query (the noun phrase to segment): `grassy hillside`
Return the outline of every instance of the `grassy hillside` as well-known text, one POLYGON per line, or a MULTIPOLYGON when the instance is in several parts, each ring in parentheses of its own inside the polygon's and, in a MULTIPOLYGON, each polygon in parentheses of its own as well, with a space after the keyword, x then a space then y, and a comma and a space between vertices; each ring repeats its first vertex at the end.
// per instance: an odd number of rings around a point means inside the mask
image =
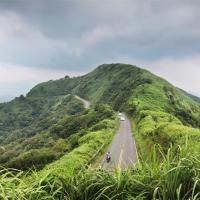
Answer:
MULTIPOLYGON (((19 200, 17 199, 40 200, 48 199, 57 200, 65 199, 74 200, 91 200, 95 199, 110 200, 114 199, 127 200, 139 200, 160 199, 165 200, 174 199, 189 200, 187 199, 196 200, 200 198, 200 161, 199 154, 190 154, 187 148, 180 148, 175 151, 171 148, 168 151, 166 156, 159 147, 155 147, 149 162, 141 162, 135 167, 133 167, 125 171, 117 170, 115 172, 111 173, 107 171, 93 170, 86 168, 84 160, 85 158, 82 153, 89 149, 90 142, 88 144, 84 145, 73 152, 65 156, 63 159, 52 166, 53 170, 51 168, 41 172, 33 172, 32 176, 18 172, 6 170, 0 172, 0 196, 2 200, 10 199, 19 200), (75 164, 75 167, 77 167, 76 174, 73 173, 74 165, 71 165, 72 160, 75 164), (158 159, 160 154, 162 154, 162 159, 158 159)), ((94 138, 92 140, 96 141, 92 146, 96 145, 99 139, 100 144, 103 138, 100 132, 95 134, 95 136, 99 134, 98 140, 94 138)), ((88 140, 89 135, 83 138, 88 140)))
POLYGON ((129 115, 135 119, 136 127, 138 134, 138 140, 145 141, 150 146, 156 143, 169 147, 170 143, 181 143, 182 139, 176 139, 182 136, 190 135, 191 137, 198 137, 200 124, 200 103, 183 91, 177 88, 165 80, 152 74, 148 71, 134 66, 122 64, 112 64, 108 65, 102 65, 87 75, 80 77, 71 79, 67 78, 52 82, 43 83, 32 89, 28 96, 37 95, 41 96, 43 93, 50 95, 55 93, 60 94, 64 92, 68 92, 76 94, 84 98, 91 100, 93 104, 100 103, 106 103, 111 105, 116 110, 125 110, 129 115), (191 136, 191 131, 195 136, 191 136), (180 135, 181 132, 185 133, 180 135), (192 128, 198 128, 196 130, 192 128))
POLYGON ((161 78, 154 75, 150 72, 134 66, 122 64, 111 64, 109 65, 102 65, 90 73, 84 76, 70 79, 70 78, 61 79, 56 81, 52 81, 40 84, 31 90, 28 94, 28 96, 44 96, 61 95, 67 93, 76 94, 95 103, 107 103, 113 106, 115 110, 123 109, 129 111, 129 113, 134 112, 136 108, 139 110, 155 110, 170 113, 180 119, 184 124, 196 127, 200 127, 200 117, 199 113, 200 109, 200 104, 180 90, 161 78))
MULTIPOLYGON (((9 166, 21 167, 23 163, 15 166, 16 160, 25 160, 39 152, 43 152, 40 157, 45 160, 45 163, 58 158, 63 152, 68 151, 70 145, 65 140, 70 134, 77 133, 69 128, 66 131, 61 124, 65 121, 76 121, 77 115, 82 115, 84 109, 82 103, 68 94, 75 94, 91 101, 95 105, 100 103, 109 104, 115 110, 123 110, 135 119, 138 140, 145 141, 151 146, 156 143, 169 147, 170 143, 178 143, 181 141, 180 137, 189 134, 192 138, 198 137, 200 124, 200 104, 183 91, 175 87, 162 78, 158 77, 147 71, 135 66, 120 64, 111 64, 109 65, 102 65, 90 73, 80 77, 72 78, 66 77, 59 80, 42 83, 33 88, 26 97, 21 96, 8 103, 0 104, 0 144, 4 146, 1 150, 0 162, 9 166), (48 153, 49 149, 58 148, 55 146, 64 146, 59 153, 48 153)), ((82 127, 85 122, 81 122, 77 126, 82 127)), ((35 166, 40 166, 40 163, 35 166)), ((24 168, 30 167, 30 165, 24 168)))
POLYGON ((33 166, 44 169, 40 172, 24 178, 24 174, 19 174, 2 171, 0 175, 1 184, 0 193, 4 194, 3 199, 9 199, 12 193, 14 198, 37 199, 121 199, 198 199, 200 194, 199 175, 200 125, 200 103, 195 98, 174 86, 165 80, 149 72, 138 67, 119 63, 100 66, 90 73, 80 77, 72 78, 66 77, 59 80, 42 83, 33 88, 26 97, 22 96, 6 104, 0 104, 0 128, 1 140, 0 161, 3 166, 21 169, 28 169, 33 166), (112 174, 102 171, 96 171, 87 170, 89 164, 94 161, 97 155, 105 150, 105 146, 110 142, 117 126, 114 111, 123 110, 128 114, 133 123, 133 132, 136 138, 140 156, 141 163, 125 172, 118 171, 112 174), (69 94, 75 94, 92 102, 92 106, 89 110, 85 110, 82 103, 69 94), (30 185, 27 187, 27 180, 30 185))
MULTIPOLYGON (((104 129, 104 123, 98 125, 99 122, 107 118, 111 118, 113 116, 113 112, 108 106, 102 105, 97 105, 93 108, 89 110, 85 111, 81 102, 72 96, 63 96, 61 101, 55 102, 57 103, 52 105, 53 112, 50 108, 47 113, 43 112, 28 125, 18 129, 12 131, 12 134, 2 135, 3 140, 2 145, 0 157, 0 162, 3 166, 15 168, 20 169, 28 169, 32 167, 41 168, 46 164, 61 157, 63 155, 71 151, 78 146, 79 146, 78 139, 87 133, 88 129, 94 126, 94 129, 99 130, 104 129)), ((25 101, 30 98, 29 96, 25 101)), ((19 117, 19 122, 21 119, 19 117)), ((43 106, 46 107, 47 105, 43 106)))
POLYGON ((64 137, 60 137, 50 132, 51 128, 60 121, 65 120, 70 120, 70 116, 79 115, 84 112, 84 108, 82 102, 69 95, 64 96, 55 96, 50 98, 46 97, 26 97, 22 96, 8 103, 0 105, 1 109, 0 110, 0 142, 1 146, 0 153, 0 163, 4 166, 26 169, 33 166, 40 167, 49 162, 58 158, 71 148, 69 143, 64 137))
POLYGON ((137 77, 141 72, 142 70, 138 68, 129 65, 125 66, 121 65, 116 65, 104 65, 100 66, 92 72, 84 76, 70 79, 70 78, 61 79, 56 81, 52 81, 40 84, 31 90, 28 94, 28 96, 45 96, 62 95, 68 93, 76 94, 86 99, 92 100, 93 104, 98 102, 105 103, 112 103, 115 109, 121 108, 124 101, 124 99, 128 99, 131 92, 133 88, 133 84, 137 77))

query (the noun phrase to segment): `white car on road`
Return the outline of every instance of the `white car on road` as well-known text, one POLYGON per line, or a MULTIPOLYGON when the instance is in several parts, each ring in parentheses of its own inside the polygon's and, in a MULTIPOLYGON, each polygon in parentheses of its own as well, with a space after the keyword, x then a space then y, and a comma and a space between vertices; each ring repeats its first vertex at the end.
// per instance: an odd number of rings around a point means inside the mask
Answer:
POLYGON ((121 116, 120 119, 120 121, 125 121, 125 117, 123 116, 121 116))

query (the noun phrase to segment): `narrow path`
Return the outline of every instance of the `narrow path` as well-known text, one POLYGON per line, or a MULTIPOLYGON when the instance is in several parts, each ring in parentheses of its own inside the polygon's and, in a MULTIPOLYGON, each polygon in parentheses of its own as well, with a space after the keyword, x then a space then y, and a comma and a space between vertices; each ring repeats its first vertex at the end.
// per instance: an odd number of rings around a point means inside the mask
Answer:
POLYGON ((134 165, 138 160, 137 151, 135 141, 132 136, 130 120, 126 117, 125 113, 124 115, 123 113, 121 117, 125 119, 124 121, 120 120, 120 125, 119 129, 116 134, 108 150, 109 151, 111 152, 111 160, 108 164, 105 160, 105 157, 103 160, 101 166, 104 169, 110 169, 119 168, 124 169, 130 166, 130 165, 134 165))
POLYGON ((76 95, 74 95, 75 97, 76 98, 83 102, 85 108, 88 109, 89 109, 89 108, 91 104, 92 103, 76 95))

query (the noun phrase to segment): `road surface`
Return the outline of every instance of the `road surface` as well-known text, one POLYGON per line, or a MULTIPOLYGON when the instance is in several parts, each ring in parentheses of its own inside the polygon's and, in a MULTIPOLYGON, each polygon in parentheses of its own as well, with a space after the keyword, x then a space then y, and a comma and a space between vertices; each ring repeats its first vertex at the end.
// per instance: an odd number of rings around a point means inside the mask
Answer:
MULTIPOLYGON (((100 167, 104 169, 112 169, 119 168, 124 169, 130 166, 135 164, 138 160, 137 150, 135 141, 132 136, 131 125, 131 124, 129 120, 126 116, 126 115, 122 113, 121 119, 122 118, 126 119, 123 121, 120 120, 120 126, 108 150, 109 151, 111 152, 111 160, 108 164, 105 160, 105 155, 100 167)), ((90 102, 75 95, 75 97, 83 102, 85 108, 87 109, 89 108, 91 104, 90 102)))
POLYGON ((105 160, 105 156, 101 164, 101 167, 104 169, 112 169, 119 168, 124 169, 130 166, 135 164, 138 160, 138 158, 136 146, 135 141, 132 136, 131 127, 130 121, 129 120, 124 113, 123 115, 122 113, 122 119, 124 116, 125 120, 126 121, 121 121, 120 119, 120 126, 108 150, 109 151, 111 152, 111 160, 108 164, 105 160))
POLYGON ((75 99, 76 98, 83 102, 85 108, 88 109, 90 107, 91 103, 88 101, 79 97, 80 96, 75 95, 75 99))

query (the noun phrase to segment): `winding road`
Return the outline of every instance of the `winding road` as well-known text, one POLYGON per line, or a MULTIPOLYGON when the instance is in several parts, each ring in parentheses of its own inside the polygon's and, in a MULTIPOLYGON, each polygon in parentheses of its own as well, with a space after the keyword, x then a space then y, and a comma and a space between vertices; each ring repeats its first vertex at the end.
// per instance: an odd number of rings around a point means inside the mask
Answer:
MULTIPOLYGON (((108 164, 105 160, 105 155, 100 167, 107 170, 115 169, 116 168, 125 169, 130 166, 136 164, 138 160, 137 150, 135 141, 132 135, 131 127, 131 123, 127 117, 123 112, 120 117, 120 119, 124 119, 125 120, 120 120, 120 126, 108 150, 111 154, 111 160, 108 164)), ((91 106, 90 102, 78 96, 74 96, 78 99, 83 102, 85 108, 87 109, 91 106)))
POLYGON ((129 120, 124 113, 121 117, 125 119, 124 121, 120 120, 120 126, 108 150, 111 154, 111 160, 108 164, 105 160, 105 157, 103 160, 101 164, 101 167, 104 169, 113 169, 117 168, 124 169, 130 166, 135 164, 138 160, 137 150, 135 141, 132 136, 131 125, 130 121, 129 120))
POLYGON ((85 108, 88 109, 89 109, 90 105, 91 107, 91 102, 88 101, 76 95, 75 94, 75 98, 76 98, 83 102, 85 108))

